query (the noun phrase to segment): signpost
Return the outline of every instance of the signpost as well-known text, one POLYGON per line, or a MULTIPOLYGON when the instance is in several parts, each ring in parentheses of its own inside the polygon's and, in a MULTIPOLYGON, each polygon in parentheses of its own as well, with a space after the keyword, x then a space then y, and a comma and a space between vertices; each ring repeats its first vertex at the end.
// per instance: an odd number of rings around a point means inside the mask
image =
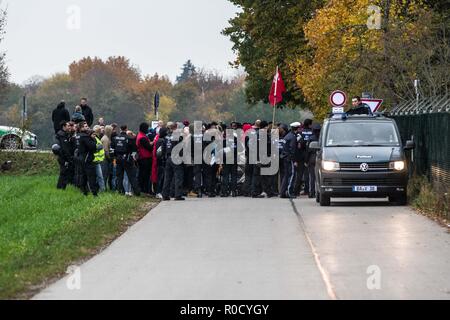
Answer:
POLYGON ((346 104, 348 100, 347 95, 346 93, 340 90, 335 90, 330 96, 330 100, 329 98, 330 103, 333 107, 333 113, 336 114, 340 113, 344 113, 344 107, 346 104))
POLYGON ((377 112, 381 106, 383 102, 383 100, 381 99, 361 99, 362 103, 364 103, 368 105, 371 109, 373 113, 377 112))

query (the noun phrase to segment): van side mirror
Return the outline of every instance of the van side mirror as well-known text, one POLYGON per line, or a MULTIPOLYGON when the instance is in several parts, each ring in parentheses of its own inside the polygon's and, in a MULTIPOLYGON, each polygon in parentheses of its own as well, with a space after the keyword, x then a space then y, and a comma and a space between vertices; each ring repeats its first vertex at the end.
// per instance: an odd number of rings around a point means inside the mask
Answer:
POLYGON ((309 148, 309 149, 314 150, 320 150, 320 147, 319 142, 315 141, 314 141, 310 143, 309 148))
POLYGON ((410 140, 409 139, 406 143, 405 148, 404 146, 404 150, 412 150, 416 148, 416 143, 414 141, 410 140))

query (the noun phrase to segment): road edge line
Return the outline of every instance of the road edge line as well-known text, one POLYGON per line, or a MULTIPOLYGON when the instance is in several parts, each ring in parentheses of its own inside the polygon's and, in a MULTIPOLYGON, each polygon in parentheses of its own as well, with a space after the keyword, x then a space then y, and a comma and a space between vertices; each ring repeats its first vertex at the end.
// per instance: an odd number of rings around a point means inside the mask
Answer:
POLYGON ((317 267, 321 275, 323 281, 326 287, 328 296, 332 300, 339 300, 333 288, 329 275, 323 266, 320 260, 320 256, 317 251, 312 240, 307 231, 305 222, 304 221, 293 200, 294 199, 290 199, 293 210, 297 217, 298 221, 312 252, 317 267))

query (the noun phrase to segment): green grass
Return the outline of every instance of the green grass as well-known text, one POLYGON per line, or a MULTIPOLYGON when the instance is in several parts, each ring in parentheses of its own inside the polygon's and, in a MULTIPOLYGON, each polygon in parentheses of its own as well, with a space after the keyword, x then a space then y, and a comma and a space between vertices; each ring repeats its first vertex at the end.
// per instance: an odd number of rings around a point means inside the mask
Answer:
POLYGON ((73 263, 95 254, 96 250, 107 244, 123 231, 132 222, 142 218, 147 212, 144 205, 150 201, 138 198, 127 198, 111 193, 104 193, 98 198, 84 196, 74 188, 63 191, 55 190, 57 176, 0 176, 0 299, 28 298, 42 283, 54 277, 64 275, 67 267, 73 263))
POLYGON ((0 165, 8 161, 12 161, 12 168, 10 171, 0 172, 0 177, 6 175, 18 175, 22 176, 24 175, 28 176, 35 175, 53 175, 58 173, 58 166, 56 158, 52 153, 45 153, 25 152, 21 151, 13 152, 7 152, 0 150, 0 165))

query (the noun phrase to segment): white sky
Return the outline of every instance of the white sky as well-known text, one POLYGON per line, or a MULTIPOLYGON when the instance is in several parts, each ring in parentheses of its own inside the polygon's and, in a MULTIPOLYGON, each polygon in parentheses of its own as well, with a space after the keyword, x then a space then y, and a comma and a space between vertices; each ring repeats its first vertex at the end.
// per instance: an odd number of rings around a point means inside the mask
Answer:
POLYGON ((49 76, 57 72, 67 71, 70 63, 85 56, 97 56, 103 58, 114 55, 123 55, 130 59, 132 63, 139 67, 143 74, 167 74, 173 81, 180 72, 181 65, 190 58, 196 66, 216 70, 228 76, 238 73, 227 64, 235 58, 231 50, 232 44, 229 39, 219 33, 238 10, 227 0, 40 0, 2 0, 1 7, 8 6, 8 18, 5 38, 0 50, 6 52, 7 63, 13 82, 22 83, 34 75, 49 76), (77 21, 76 8, 80 9, 80 28, 76 29, 77 21), (74 5, 75 11, 68 12, 74 5))

